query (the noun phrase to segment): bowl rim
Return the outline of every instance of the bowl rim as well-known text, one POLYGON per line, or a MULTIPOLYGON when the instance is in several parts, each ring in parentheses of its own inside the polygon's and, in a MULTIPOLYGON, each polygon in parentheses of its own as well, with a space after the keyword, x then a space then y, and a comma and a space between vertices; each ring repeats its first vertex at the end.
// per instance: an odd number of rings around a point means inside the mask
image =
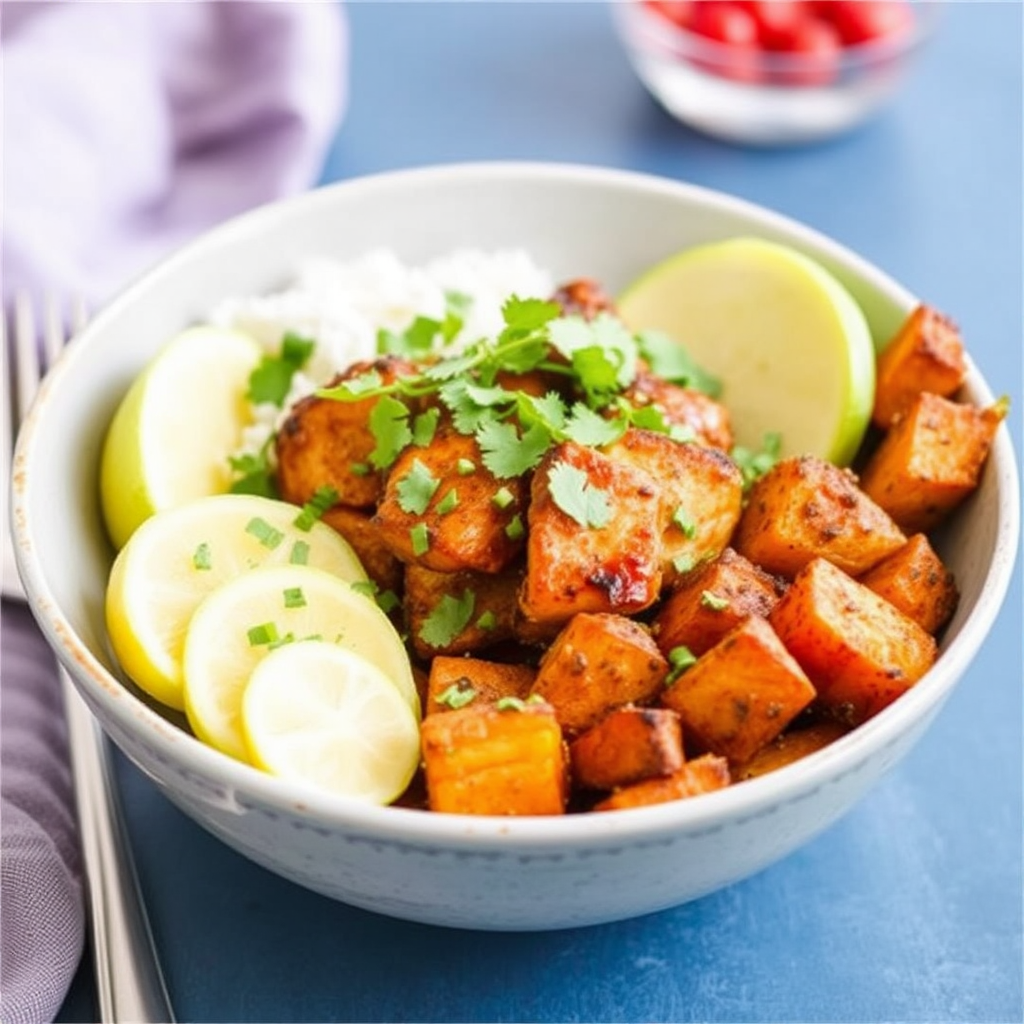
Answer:
MULTIPOLYGON (((585 847, 714 829, 744 819, 763 816, 858 771, 941 705, 980 648, 1002 606, 1016 562, 1020 531, 1016 459, 1007 429, 998 430, 986 472, 997 472, 997 557, 987 575, 982 596, 930 673, 886 710, 823 749, 793 765, 696 798, 619 811, 546 817, 463 816, 396 806, 376 806, 348 800, 272 776, 210 748, 147 705, 101 664, 59 608, 35 553, 36 540, 30 516, 35 476, 25 469, 39 457, 35 444, 40 424, 65 387, 72 386, 79 362, 90 357, 90 339, 104 332, 106 322, 182 264, 196 259, 210 243, 267 230, 294 213, 373 191, 444 181, 575 182, 708 205, 750 218, 752 227, 773 228, 835 259, 866 282, 909 308, 916 298, 880 268, 808 225, 742 198, 708 188, 643 172, 572 163, 505 160, 433 164, 363 175, 332 183, 246 211, 203 233, 140 274, 109 301, 67 347, 44 382, 19 434, 12 470, 11 520, 17 561, 31 609, 49 643, 87 701, 127 734, 141 732, 146 743, 168 762, 178 762, 230 795, 227 802, 238 814, 264 807, 336 830, 366 832, 397 842, 481 849, 549 849, 570 840, 585 847)), ((970 360, 965 388, 976 402, 992 403, 991 391, 970 360)))

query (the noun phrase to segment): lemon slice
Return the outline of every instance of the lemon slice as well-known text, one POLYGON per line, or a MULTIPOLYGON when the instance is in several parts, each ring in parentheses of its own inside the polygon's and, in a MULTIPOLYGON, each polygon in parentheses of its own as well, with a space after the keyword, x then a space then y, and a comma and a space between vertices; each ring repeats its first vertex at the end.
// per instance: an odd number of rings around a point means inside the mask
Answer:
POLYGON ((379 804, 391 803, 406 789, 418 766, 420 757, 419 723, 410 706, 390 680, 374 664, 348 650, 326 641, 307 641, 284 645, 265 656, 253 670, 242 700, 242 725, 248 757, 256 767, 290 780, 312 784, 336 794, 379 804))
POLYGON ((617 302, 620 316, 633 331, 659 330, 680 341, 697 363, 723 381, 722 400, 729 408, 738 445, 760 448, 767 433, 780 433, 783 455, 813 454, 846 465, 857 451, 869 421, 875 386, 875 353, 867 320, 855 300, 833 275, 815 261, 785 245, 745 237, 688 249, 656 265, 623 291, 617 302))
POLYGON ((309 530, 295 524, 301 513, 295 505, 257 496, 229 494, 201 498, 177 508, 158 513, 142 524, 116 556, 108 581, 105 602, 106 620, 112 647, 124 671, 145 691, 164 704, 180 710, 184 708, 182 657, 186 630, 193 611, 207 595, 228 580, 262 565, 305 563, 319 568, 349 583, 367 580, 363 567, 347 541, 322 522, 303 523, 309 530))
POLYGON ((420 704, 407 652, 394 626, 373 600, 353 590, 350 584, 321 570, 305 566, 291 565, 255 569, 226 583, 208 595, 193 614, 186 634, 183 657, 185 710, 196 736, 223 752, 246 761, 248 757, 241 725, 242 694, 255 668, 265 656, 285 643, 314 639, 333 642, 369 661, 389 679, 419 720, 420 704))
POLYGON ((261 359, 262 351, 256 340, 240 332, 205 326, 188 329, 165 345, 133 382, 111 420, 101 453, 100 490, 103 517, 112 542, 120 549, 139 525, 157 511, 178 506, 198 497, 227 491, 230 481, 229 455, 240 443, 242 430, 249 418, 246 394, 250 375, 261 359))

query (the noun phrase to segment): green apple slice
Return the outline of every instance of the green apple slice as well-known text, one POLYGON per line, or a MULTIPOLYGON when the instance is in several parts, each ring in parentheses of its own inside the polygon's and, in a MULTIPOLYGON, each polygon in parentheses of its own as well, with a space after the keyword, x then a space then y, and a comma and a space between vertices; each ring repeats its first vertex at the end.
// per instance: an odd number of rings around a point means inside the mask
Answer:
POLYGON ((699 364, 723 381, 722 400, 730 410, 737 444, 757 449, 769 433, 780 434, 782 455, 814 454, 844 466, 854 458, 869 421, 875 389, 875 352, 865 314, 842 284, 817 262, 787 246, 755 238, 742 237, 688 249, 657 264, 625 289, 616 301, 623 320, 635 332, 658 330, 679 341, 699 364))

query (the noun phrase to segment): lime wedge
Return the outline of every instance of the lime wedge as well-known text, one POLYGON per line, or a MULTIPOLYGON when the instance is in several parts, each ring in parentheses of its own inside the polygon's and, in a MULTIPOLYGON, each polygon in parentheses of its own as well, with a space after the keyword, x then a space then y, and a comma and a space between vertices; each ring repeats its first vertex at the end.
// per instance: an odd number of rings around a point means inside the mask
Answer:
POLYGON ((418 720, 421 709, 407 651, 395 627, 372 599, 355 591, 349 582, 309 566, 288 565, 259 568, 234 578, 210 593, 195 610, 186 633, 183 656, 185 712, 198 738, 237 759, 248 760, 241 719, 242 698, 252 673, 266 655, 286 644, 314 639, 337 644, 370 662, 392 683, 418 720))
POLYGON ((680 342, 697 362, 724 382, 721 399, 730 410, 737 444, 759 449, 768 433, 780 434, 782 455, 812 454, 846 465, 856 453, 869 421, 875 386, 875 353, 866 317, 845 287, 820 264, 786 245, 745 237, 688 249, 661 262, 623 290, 616 303, 623 319, 633 331, 658 330, 680 342))
POLYGON ((406 789, 420 761, 419 723, 409 704, 377 666, 346 649, 325 641, 305 641, 278 647, 259 662, 245 688, 242 703, 242 726, 249 758, 256 767, 289 780, 306 783, 342 796, 378 804, 390 803, 406 789))
POLYGON ((248 419, 247 392, 249 376, 260 360, 262 351, 256 340, 240 332, 204 326, 185 330, 162 348, 130 386, 110 423, 101 455, 100 492, 103 517, 112 542, 120 549, 139 525, 157 511, 179 506, 197 497, 225 492, 230 484, 229 454, 240 444, 242 430, 248 419))
POLYGON ((122 668, 142 689, 162 703, 180 710, 184 708, 182 660, 186 630, 195 609, 208 594, 229 580, 258 566, 302 563, 320 568, 347 583, 366 580, 366 574, 354 551, 340 535, 322 522, 314 521, 308 530, 295 526, 300 510, 291 504, 257 496, 228 494, 205 497, 149 517, 134 533, 116 557, 108 582, 105 601, 106 620, 111 643, 122 668))

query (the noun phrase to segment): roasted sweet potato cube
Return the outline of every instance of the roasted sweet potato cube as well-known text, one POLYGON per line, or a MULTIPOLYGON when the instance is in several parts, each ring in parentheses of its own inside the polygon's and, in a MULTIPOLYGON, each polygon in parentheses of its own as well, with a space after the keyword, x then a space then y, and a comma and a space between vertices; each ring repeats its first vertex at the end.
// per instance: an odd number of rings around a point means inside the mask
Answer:
POLYGON ((564 813, 568 794, 567 763, 561 730, 552 709, 546 705, 511 702, 509 706, 476 703, 450 713, 427 715, 421 725, 424 766, 430 810, 439 812, 486 815, 554 815, 564 813))
POLYGON ((734 440, 730 416, 727 407, 702 392, 667 381, 645 369, 641 369, 624 395, 635 407, 655 406, 660 412, 667 424, 692 430, 694 440, 699 444, 727 451, 731 450, 734 440))
POLYGON ((912 536, 905 545, 860 577, 859 581, 912 619, 928 633, 936 634, 952 617, 958 602, 958 589, 953 575, 943 563, 924 534, 919 533, 912 536))
POLYGON ((394 460, 374 521, 388 547, 405 563, 416 563, 439 572, 471 571, 497 574, 516 558, 524 544, 526 483, 522 477, 499 481, 484 465, 476 439, 451 431, 442 431, 423 447, 410 445, 394 460))
MULTIPOLYGON (((378 399, 370 398, 349 402, 310 394, 296 403, 284 421, 276 437, 275 446, 278 465, 276 476, 279 492, 284 500, 303 506, 321 488, 330 487, 337 491, 337 503, 359 508, 368 508, 374 505, 382 492, 383 475, 371 462, 371 454, 378 445, 369 425, 369 417, 378 399)), ((331 381, 330 387, 374 370, 385 384, 416 371, 413 363, 390 355, 371 362, 358 362, 331 381)))
POLYGON ((322 521, 337 532, 351 545, 367 574, 383 593, 389 591, 396 595, 400 594, 403 585, 404 567, 387 546, 373 522, 371 512, 338 504, 322 514, 322 521))
POLYGON ((872 420, 879 428, 888 429, 895 416, 909 408, 918 394, 925 391, 948 397, 956 391, 964 378, 966 367, 963 342, 959 330, 952 320, 932 307, 923 304, 915 308, 882 352, 877 361, 876 389, 872 420))
POLYGON ((662 708, 626 706, 612 711, 596 724, 570 743, 569 754, 573 785, 582 789, 610 790, 657 776, 667 776, 679 770, 685 761, 680 720, 678 714, 670 709, 662 708))
POLYGON ((523 664, 509 664, 469 657, 436 656, 431 662, 424 713, 449 712, 472 703, 492 703, 507 697, 525 699, 528 695, 537 671, 531 666, 523 664))
POLYGON ((727 545, 740 518, 743 495, 742 477, 735 463, 721 451, 691 443, 681 443, 662 433, 632 427, 606 454, 635 466, 654 478, 660 488, 662 520, 661 550, 663 587, 670 586, 679 576, 704 560, 718 555, 727 545))
POLYGON ((534 473, 528 517, 527 570, 519 601, 525 617, 537 623, 563 623, 579 612, 614 612, 633 615, 656 602, 661 588, 661 510, 659 489, 649 474, 588 447, 568 442, 552 447, 534 473))
POLYGON ((815 697, 815 689, 803 670, 786 649, 766 620, 757 616, 745 620, 662 691, 661 703, 680 712, 686 737, 693 736, 699 748, 725 757, 734 762, 743 762, 777 736, 815 697))
POLYGON ((619 789, 594 805, 593 811, 612 811, 652 805, 696 796, 728 787, 731 780, 728 762, 725 758, 712 754, 706 754, 685 763, 678 771, 667 777, 648 779, 619 789))
POLYGON ((783 643, 817 687, 820 703, 851 725, 859 724, 879 712, 915 684, 934 663, 937 652, 935 639, 901 611, 824 559, 815 559, 800 572, 768 617, 783 643))
POLYGON ((734 549, 769 572, 791 578, 813 558, 822 556, 853 575, 860 575, 905 543, 905 536, 892 518, 859 488, 854 474, 814 456, 799 456, 781 460, 754 484, 733 541, 734 549))
POLYGON ((698 657, 711 648, 749 615, 766 617, 778 599, 782 589, 781 582, 730 548, 726 548, 718 558, 699 567, 685 577, 661 605, 653 624, 653 634, 659 647, 667 657, 674 648, 685 647, 698 657))
POLYGON ((738 782, 763 775, 797 761, 824 748, 850 731, 849 726, 836 720, 824 718, 804 727, 787 729, 772 741, 761 748, 748 760, 731 768, 732 781, 738 782))
POLYGON ((575 616, 559 634, 541 659, 531 693, 541 697, 553 706, 563 728, 572 733, 588 728, 613 709, 627 704, 648 702, 658 693, 668 672, 668 663, 644 626, 638 622, 618 615, 581 613, 575 616))
POLYGON ((861 488, 907 533, 928 532, 976 488, 996 431, 1007 411, 1003 402, 986 409, 952 401, 927 392, 919 394, 907 411, 896 419, 865 467, 861 479, 861 488))
POLYGON ((518 609, 518 590, 522 574, 521 567, 513 566, 499 574, 473 573, 440 573, 415 565, 405 567, 404 603, 410 640, 417 655, 427 657, 437 654, 464 654, 479 650, 512 637, 518 609))

